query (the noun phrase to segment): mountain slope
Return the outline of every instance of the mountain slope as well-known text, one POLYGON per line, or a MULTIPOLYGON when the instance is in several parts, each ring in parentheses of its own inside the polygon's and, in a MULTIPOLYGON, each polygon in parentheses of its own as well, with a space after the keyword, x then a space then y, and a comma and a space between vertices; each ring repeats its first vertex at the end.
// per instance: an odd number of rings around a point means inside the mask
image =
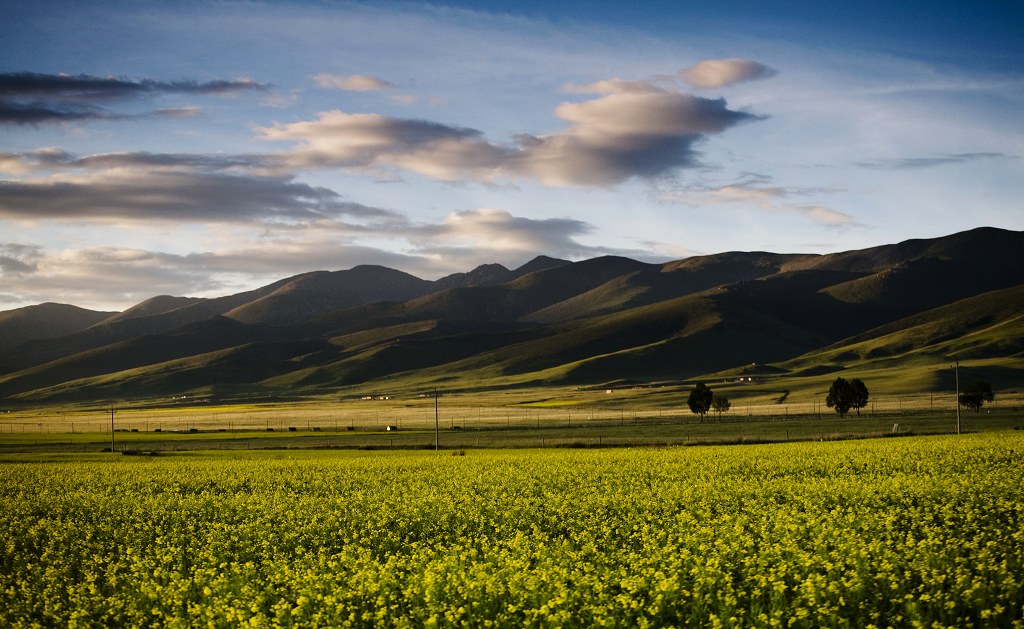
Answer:
POLYGON ((122 312, 104 320, 100 323, 109 325, 124 320, 145 317, 162 314, 202 302, 202 298, 177 297, 166 295, 161 295, 144 301, 122 312))
POLYGON ((1024 357, 1024 284, 1010 288, 988 292, 886 324, 822 348, 811 353, 788 361, 787 365, 796 368, 813 364, 861 362, 866 360, 889 359, 926 354, 946 360, 959 359, 986 359, 996 357, 1024 357))
POLYGON ((8 311, 0 312, 0 351, 31 340, 61 337, 78 332, 98 323, 116 314, 111 312, 101 312, 89 310, 70 305, 53 303, 46 303, 8 311))
POLYGON ((321 271, 297 276, 265 295, 225 312, 225 316, 247 324, 277 325, 296 324, 336 310, 375 302, 392 301, 404 301, 427 294, 433 290, 433 284, 402 272, 378 266, 363 265, 346 271, 329 272, 321 271))
POLYGON ((145 335, 88 350, 12 373, 0 376, 0 399, 31 390, 56 386, 64 382, 151 365, 252 342, 263 336, 260 329, 244 325, 222 317, 184 326, 169 334, 145 335))
POLYGON ((1024 233, 984 228, 944 237, 826 255, 733 252, 656 264, 609 256, 573 263, 541 257, 514 271, 490 264, 431 283, 384 267, 362 266, 346 271, 304 273, 252 291, 214 299, 156 298, 63 337, 27 341, 5 349, 0 400, 86 400, 98 395, 136 397, 216 391, 218 395, 317 395, 383 379, 398 387, 502 387, 676 380, 772 362, 780 372, 812 376, 857 366, 897 369, 902 361, 944 361, 951 355, 990 361, 1020 361, 1024 334, 1024 233))

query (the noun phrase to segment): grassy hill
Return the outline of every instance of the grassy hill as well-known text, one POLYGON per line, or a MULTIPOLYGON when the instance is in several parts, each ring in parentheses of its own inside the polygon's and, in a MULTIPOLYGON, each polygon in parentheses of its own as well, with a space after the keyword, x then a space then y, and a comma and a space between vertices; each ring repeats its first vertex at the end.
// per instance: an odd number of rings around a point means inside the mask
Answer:
POLYGON ((93 311, 66 304, 45 303, 8 311, 0 312, 0 350, 5 350, 31 340, 57 338, 84 330, 116 314, 117 313, 93 311))
POLYGON ((572 263, 541 257, 514 272, 493 264, 431 283, 381 266, 302 274, 247 293, 206 300, 160 297, 60 337, 27 341, 8 348, 0 381, 0 400, 21 403, 190 395, 247 396, 316 396, 342 393, 381 383, 406 390, 470 390, 677 382, 698 378, 724 379, 749 372, 752 364, 789 388, 821 387, 838 373, 872 373, 893 385, 921 391, 947 386, 948 374, 934 366, 959 359, 987 365, 979 374, 1004 387, 1017 387, 1024 370, 1024 281, 1024 233, 985 228, 950 236, 828 255, 731 252, 656 265, 614 256, 572 263))

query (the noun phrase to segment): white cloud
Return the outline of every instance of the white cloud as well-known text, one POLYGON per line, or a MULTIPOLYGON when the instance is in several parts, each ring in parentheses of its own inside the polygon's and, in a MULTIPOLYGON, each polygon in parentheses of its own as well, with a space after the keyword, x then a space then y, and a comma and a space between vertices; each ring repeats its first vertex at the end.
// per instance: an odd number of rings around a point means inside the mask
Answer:
POLYGON ((547 252, 551 255, 579 255, 585 248, 573 239, 592 230, 584 221, 563 218, 533 219, 514 216, 507 211, 485 208, 450 213, 441 224, 414 230, 410 235, 412 241, 424 249, 433 250, 441 246, 464 246, 496 252, 521 252, 534 253, 547 252))
POLYGON ((740 58, 723 59, 705 60, 681 72, 682 79, 694 87, 706 89, 722 87, 742 82, 771 77, 777 72, 762 63, 740 58))
POLYGON ((351 114, 336 110, 321 113, 317 120, 277 125, 259 130, 267 140, 293 140, 301 143, 285 157, 286 164, 298 168, 340 167, 377 172, 397 167, 438 179, 449 181, 464 177, 488 180, 487 171, 495 168, 508 158, 507 150, 488 144, 478 131, 421 120, 400 119, 376 114, 351 114))
POLYGON ((477 209, 451 213, 438 223, 415 223, 400 217, 356 228, 334 220, 315 224, 268 227, 261 235, 257 229, 245 235, 234 229, 218 247, 182 254, 125 246, 99 245, 50 249, 31 244, 0 243, 0 279, 9 295, 0 299, 0 306, 11 307, 54 301, 98 309, 123 309, 157 294, 216 296, 253 288, 293 275, 317 269, 336 270, 363 264, 381 264, 430 279, 496 262, 514 268, 541 254, 576 259, 608 254, 640 256, 647 252, 584 246, 576 238, 592 231, 590 224, 574 219, 531 219, 495 209, 477 209))
POLYGON ((820 226, 832 228, 847 228, 862 225, 854 216, 819 204, 811 204, 794 202, 794 198, 806 197, 823 190, 802 190, 773 186, 768 186, 744 181, 739 183, 715 187, 694 187, 689 189, 659 194, 658 198, 662 201, 694 207, 727 207, 752 208, 772 213, 801 215, 820 226))
POLYGON ((393 88, 394 84, 379 78, 366 75, 335 75, 322 73, 314 76, 313 80, 320 88, 329 89, 337 89, 346 91, 361 92, 381 91, 393 88))
POLYGON ((636 80, 629 80, 611 79, 609 80, 603 80, 588 84, 582 85, 570 83, 563 86, 562 90, 567 93, 590 94, 608 94, 638 92, 642 93, 659 92, 663 91, 648 81, 636 80))
POLYGON ((808 217, 814 222, 825 227, 843 228, 859 226, 862 226, 855 218, 847 214, 827 207, 816 205, 792 204, 787 204, 782 207, 787 210, 803 214, 808 217))
POLYGON ((490 142, 478 130, 421 120, 395 118, 376 114, 353 114, 337 110, 320 113, 316 120, 274 125, 259 130, 265 139, 299 142, 285 157, 285 163, 294 168, 323 168, 334 167, 382 173, 404 170, 444 181, 468 180, 488 182, 532 178, 550 186, 612 186, 631 179, 649 179, 698 163, 695 145, 708 135, 718 133, 743 122, 759 119, 755 115, 728 109, 724 99, 707 99, 679 92, 662 90, 650 84, 612 81, 572 89, 605 94, 587 101, 561 103, 553 113, 570 124, 566 129, 542 135, 520 134, 504 145, 490 142))

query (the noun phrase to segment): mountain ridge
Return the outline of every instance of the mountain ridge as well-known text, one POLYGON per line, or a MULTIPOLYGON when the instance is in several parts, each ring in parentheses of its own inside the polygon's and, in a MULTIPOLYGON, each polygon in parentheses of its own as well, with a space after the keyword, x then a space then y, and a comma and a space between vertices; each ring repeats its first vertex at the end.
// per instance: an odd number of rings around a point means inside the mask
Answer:
MULTIPOLYGON (((1019 359, 1020 344, 997 336, 1021 328, 1001 300, 1020 301, 1024 283, 1024 232, 983 228, 946 236, 823 255, 729 252, 655 264, 610 255, 574 262, 540 256, 513 271, 495 263, 430 282, 387 267, 363 265, 344 271, 318 271, 290 277, 251 291, 209 299, 158 296, 120 313, 91 314, 68 334, 9 343, 0 362, 0 399, 12 403, 67 399, 96 399, 119 395, 143 397, 201 390, 241 396, 255 391, 314 395, 385 379, 423 387, 442 379, 470 386, 520 386, 526 382, 558 385, 631 380, 679 380, 754 363, 802 364, 797 371, 813 371, 814 359, 834 364, 842 346, 877 347, 857 354, 858 360, 893 359, 925 346, 967 352, 968 346, 942 337, 974 335, 973 353, 1019 359)), ((0 339, 4 338, 4 314, 0 311, 0 339)))

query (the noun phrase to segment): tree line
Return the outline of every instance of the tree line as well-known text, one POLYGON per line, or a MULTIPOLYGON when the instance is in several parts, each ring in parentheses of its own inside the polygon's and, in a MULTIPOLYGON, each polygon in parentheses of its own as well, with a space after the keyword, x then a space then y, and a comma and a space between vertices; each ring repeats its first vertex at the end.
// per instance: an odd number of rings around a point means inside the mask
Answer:
MULTIPOLYGON (((826 406, 835 410, 843 418, 851 410, 855 410, 860 417, 860 409, 867 407, 870 395, 868 389, 863 381, 858 378, 846 379, 838 376, 831 385, 825 399, 826 406)), ((713 410, 720 416, 731 408, 731 403, 728 397, 717 395, 703 382, 698 382, 690 392, 687 403, 692 413, 699 414, 702 422, 709 411, 713 410)), ((986 402, 994 401, 994 394, 989 383, 977 380, 959 393, 958 400, 959 405, 978 412, 986 402)))

